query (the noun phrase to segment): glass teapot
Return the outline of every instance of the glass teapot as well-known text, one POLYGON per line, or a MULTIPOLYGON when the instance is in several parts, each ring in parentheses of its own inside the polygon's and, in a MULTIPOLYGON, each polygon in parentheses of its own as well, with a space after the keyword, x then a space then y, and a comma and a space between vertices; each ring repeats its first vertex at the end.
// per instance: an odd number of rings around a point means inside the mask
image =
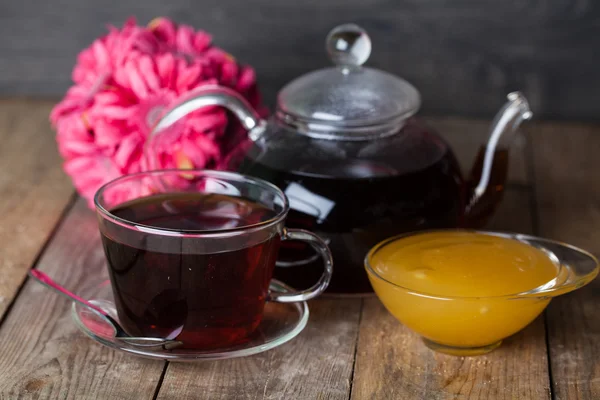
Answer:
MULTIPOLYGON (((483 139, 481 150, 469 175, 462 175, 454 154, 438 134, 414 117, 420 106, 420 95, 416 88, 401 78, 376 69, 362 66, 370 55, 371 41, 364 30, 351 23, 334 28, 327 37, 326 48, 335 66, 312 72, 293 80, 279 92, 276 112, 267 121, 261 120, 240 95, 226 88, 214 86, 200 88, 163 115, 153 131, 153 137, 189 113, 206 106, 223 106, 233 113, 248 131, 248 139, 228 162, 229 169, 268 180, 282 189, 291 201, 287 227, 310 229, 327 241, 334 257, 335 270, 328 292, 343 294, 360 294, 372 291, 363 266, 364 258, 370 248, 385 238, 410 231, 437 228, 467 227, 478 228, 484 225, 501 199, 507 173, 509 144, 521 122, 533 116, 526 100, 519 92, 511 93, 492 124, 486 145, 483 139)), ((281 250, 275 277, 299 289, 310 286, 321 274, 321 263, 312 248, 286 241, 281 250)))

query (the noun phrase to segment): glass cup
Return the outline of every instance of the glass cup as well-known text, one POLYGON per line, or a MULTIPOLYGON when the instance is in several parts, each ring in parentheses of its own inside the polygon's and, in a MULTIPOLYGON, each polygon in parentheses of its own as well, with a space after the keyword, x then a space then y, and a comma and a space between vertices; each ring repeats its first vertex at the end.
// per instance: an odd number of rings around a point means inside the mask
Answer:
POLYGON ((198 349, 213 349, 243 343, 261 323, 265 301, 298 302, 314 298, 326 290, 332 275, 332 258, 326 243, 312 232, 284 228, 289 201, 281 190, 266 181, 230 172, 199 170, 161 170, 123 176, 101 187, 95 197, 96 210, 118 316, 125 330, 131 335, 162 337, 183 341, 183 348, 198 349), (268 290, 277 258, 280 241, 296 240, 308 243, 320 254, 324 264, 324 271, 317 283, 307 290, 283 293, 268 290), (177 197, 198 193, 225 197, 224 207, 212 209, 211 218, 224 218, 232 223, 208 229, 190 229, 184 218, 171 220, 168 229, 163 223, 154 225, 129 212, 133 204, 147 207, 178 208, 177 197), (243 213, 254 213, 264 209, 265 217, 254 221, 234 220, 243 213))

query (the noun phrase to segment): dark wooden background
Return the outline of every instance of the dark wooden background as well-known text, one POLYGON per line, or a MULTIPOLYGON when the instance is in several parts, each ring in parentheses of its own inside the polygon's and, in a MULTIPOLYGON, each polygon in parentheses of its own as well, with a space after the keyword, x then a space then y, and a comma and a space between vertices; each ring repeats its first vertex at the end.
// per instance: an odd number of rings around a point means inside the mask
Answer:
POLYGON ((517 89, 522 90, 530 100, 537 118, 597 120, 600 107, 600 2, 592 0, 232 0, 0 0, 0 96, 14 95, 56 97, 62 95, 70 82, 70 73, 77 53, 97 36, 105 33, 105 25, 109 23, 120 25, 131 14, 144 24, 157 16, 167 16, 213 33, 215 43, 256 68, 266 102, 273 104, 277 90, 286 82, 304 72, 330 64, 324 50, 324 37, 333 26, 345 22, 355 22, 367 29, 373 41, 373 54, 368 64, 400 75, 413 82, 422 91, 425 114, 451 114, 489 118, 502 103, 507 92, 517 89))

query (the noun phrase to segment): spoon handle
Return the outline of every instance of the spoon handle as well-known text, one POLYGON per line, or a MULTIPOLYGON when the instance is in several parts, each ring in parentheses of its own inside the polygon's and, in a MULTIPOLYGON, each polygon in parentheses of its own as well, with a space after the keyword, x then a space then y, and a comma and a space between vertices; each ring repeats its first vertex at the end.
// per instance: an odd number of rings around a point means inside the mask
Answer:
POLYGON ((99 307, 91 303, 71 292, 66 289, 54 281, 46 274, 38 270, 33 269, 29 271, 29 275, 33 278, 38 282, 47 287, 53 290, 59 294, 69 299, 79 303, 86 307, 90 308, 104 316, 108 317, 107 313, 99 307))
POLYGON ((172 338, 162 339, 164 338, 142 337, 132 337, 128 335, 114 319, 101 308, 93 304, 69 291, 54 281, 49 276, 38 270, 30 270, 29 275, 36 281, 59 294, 86 307, 99 314, 114 330, 114 339, 139 349, 148 350, 168 350, 176 348, 183 344, 181 341, 171 340, 172 338))

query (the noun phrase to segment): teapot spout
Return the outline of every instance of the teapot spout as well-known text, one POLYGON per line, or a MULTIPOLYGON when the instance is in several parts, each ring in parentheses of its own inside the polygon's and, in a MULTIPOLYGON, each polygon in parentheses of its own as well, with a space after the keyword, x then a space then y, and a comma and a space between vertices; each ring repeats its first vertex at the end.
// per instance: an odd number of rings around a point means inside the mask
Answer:
POLYGON ((491 125, 488 140, 481 150, 471 170, 470 175, 467 180, 467 199, 465 213, 466 225, 473 227, 481 227, 491 215, 501 198, 506 179, 508 167, 508 150, 517 130, 523 121, 531 119, 533 115, 530 109, 527 99, 519 92, 512 92, 507 95, 508 100, 497 113, 491 125))

